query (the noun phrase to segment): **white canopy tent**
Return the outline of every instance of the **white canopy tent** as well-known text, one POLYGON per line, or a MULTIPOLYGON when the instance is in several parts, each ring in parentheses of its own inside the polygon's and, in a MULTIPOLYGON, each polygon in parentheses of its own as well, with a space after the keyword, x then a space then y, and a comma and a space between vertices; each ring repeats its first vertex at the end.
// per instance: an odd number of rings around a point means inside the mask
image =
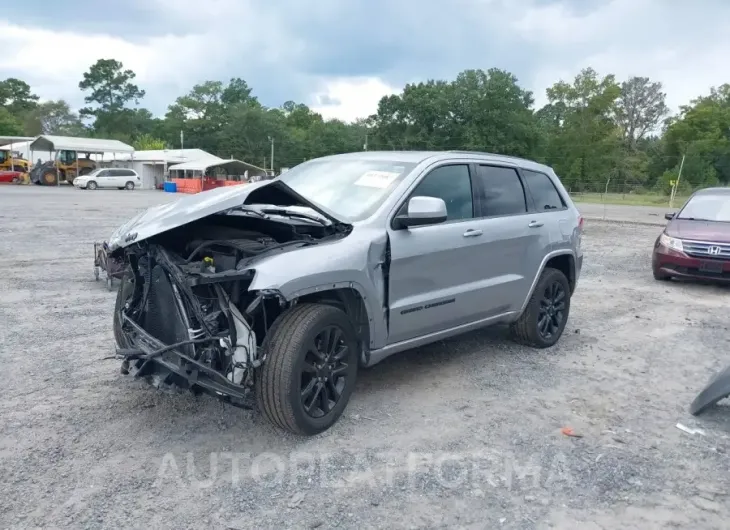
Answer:
POLYGON ((208 159, 190 161, 168 166, 169 173, 176 172, 181 172, 183 176, 180 178, 187 178, 188 172, 191 172, 191 178, 204 177, 207 171, 211 169, 221 169, 225 171, 227 175, 247 175, 248 177, 259 176, 263 177, 267 175, 266 169, 235 159, 218 159, 206 158, 208 159))
POLYGON ((115 153, 134 153, 134 147, 117 140, 90 138, 82 138, 44 135, 38 137, 32 142, 30 146, 32 150, 45 151, 51 151, 70 150, 96 154, 102 154, 106 152, 115 153))
MULTIPOLYGON (((44 151, 49 153, 63 151, 73 151, 77 153, 76 160, 76 173, 78 176, 78 152, 101 155, 102 160, 105 153, 120 154, 128 154, 133 161, 135 148, 118 140, 106 139, 70 137, 47 135, 40 135, 29 146, 32 158, 34 151, 44 151)), ((60 186, 60 179, 57 175, 56 182, 60 186)), ((56 171, 58 174, 58 167, 56 171)))

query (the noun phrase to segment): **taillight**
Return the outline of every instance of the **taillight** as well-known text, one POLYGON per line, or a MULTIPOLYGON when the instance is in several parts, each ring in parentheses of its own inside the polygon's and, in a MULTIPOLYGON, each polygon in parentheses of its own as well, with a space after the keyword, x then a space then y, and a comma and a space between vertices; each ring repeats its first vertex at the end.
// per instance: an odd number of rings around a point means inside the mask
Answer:
POLYGON ((584 224, 584 218, 580 215, 578 221, 578 227, 581 233, 583 232, 584 224))

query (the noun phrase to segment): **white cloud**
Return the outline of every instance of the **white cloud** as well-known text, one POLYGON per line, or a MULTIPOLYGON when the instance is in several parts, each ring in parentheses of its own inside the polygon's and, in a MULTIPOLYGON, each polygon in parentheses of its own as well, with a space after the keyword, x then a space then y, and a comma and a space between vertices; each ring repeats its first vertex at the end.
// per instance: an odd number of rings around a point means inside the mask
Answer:
MULTIPOLYGON (((44 99, 65 99, 78 102, 80 94, 78 84, 86 70, 100 58, 115 58, 137 74, 136 80, 140 85, 151 84, 161 81, 188 89, 190 84, 190 73, 187 68, 190 60, 198 56, 205 43, 201 36, 192 35, 180 37, 172 36, 155 37, 142 44, 132 43, 123 39, 106 35, 81 34, 23 27, 0 21, 0 48, 3 52, 0 56, 0 73, 13 72, 31 85, 36 93, 44 99)), ((214 54, 205 63, 209 69, 217 58, 214 54)))
POLYGON ((713 8, 707 0, 704 6, 690 2, 658 2, 650 0, 614 0, 585 15, 578 15, 559 4, 530 9, 511 25, 524 41, 539 44, 544 55, 539 65, 530 76, 529 85, 535 91, 537 105, 546 103, 545 88, 560 79, 570 81, 583 68, 591 66, 601 75, 612 73, 621 81, 632 76, 648 77, 663 84, 669 106, 674 111, 698 96, 709 93, 710 87, 728 82, 726 65, 730 56, 730 34, 725 30, 730 16, 730 3, 716 3, 713 8))
MULTIPOLYGON (((73 106, 81 106, 83 96, 77 88, 83 74, 98 58, 115 58, 137 73, 137 83, 148 92, 144 103, 157 113, 195 84, 210 79, 244 78, 252 85, 255 94, 268 103, 281 104, 286 98, 306 102, 325 117, 352 120, 375 112, 380 97, 402 90, 392 79, 419 81, 460 68, 505 68, 517 74, 522 84, 534 91, 537 105, 545 104, 545 89, 559 79, 570 80, 584 67, 591 66, 601 74, 614 73, 620 81, 632 75, 647 76, 664 84, 670 106, 674 109, 728 80, 725 67, 730 53, 730 34, 724 26, 730 18, 730 1, 706 0, 695 3, 672 0, 613 0, 601 2, 595 9, 572 10, 568 0, 537 4, 535 0, 459 0, 457 10, 427 1, 400 31, 392 31, 392 25, 372 27, 370 19, 361 21, 362 26, 373 30, 372 42, 341 41, 363 57, 356 64, 376 66, 339 70, 359 72, 355 77, 327 74, 331 62, 311 60, 331 41, 318 40, 306 31, 324 31, 344 21, 349 9, 333 0, 325 0, 314 7, 290 0, 269 4, 254 0, 210 0, 204 10, 196 0, 129 0, 149 14, 148 23, 158 20, 169 33, 134 41, 117 36, 46 29, 21 25, 22 17, 0 22, 0 79, 9 76, 23 78, 42 99, 66 99, 73 106), (467 38, 456 30, 484 19, 485 33, 467 38), (450 18, 437 28, 423 24, 418 15, 431 17, 441 11, 450 18), (393 53, 389 65, 372 59, 393 53), (316 30, 310 30, 310 21, 321 22, 316 30)), ((406 12, 410 0, 396 0, 388 9, 406 12)), ((345 66, 354 65, 349 54, 342 58, 345 66)), ((361 17, 371 11, 360 10, 361 17)))
POLYGON ((376 112, 378 103, 383 96, 395 94, 398 90, 378 78, 343 78, 324 82, 325 89, 314 97, 316 102, 312 106, 313 110, 321 114, 325 119, 336 118, 346 121, 353 121, 359 118, 366 117, 376 112))

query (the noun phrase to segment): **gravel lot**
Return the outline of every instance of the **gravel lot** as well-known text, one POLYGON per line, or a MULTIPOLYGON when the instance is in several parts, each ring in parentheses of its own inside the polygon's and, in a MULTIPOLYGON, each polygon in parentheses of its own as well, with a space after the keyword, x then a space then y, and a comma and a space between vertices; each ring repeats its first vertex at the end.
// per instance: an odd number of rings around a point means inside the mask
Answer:
POLYGON ((113 228, 140 208, 175 197, 170 194, 4 186, 0 190, 0 346, 4 374, 0 416, 0 528, 51 527, 96 528, 324 528, 727 528, 729 497, 730 407, 720 407, 697 419, 687 414, 688 405, 710 376, 729 362, 730 336, 727 312, 730 290, 714 286, 655 282, 650 274, 650 249, 659 227, 588 221, 585 242, 586 261, 565 336, 555 349, 539 352, 511 344, 502 329, 486 330, 396 356, 363 373, 344 418, 326 434, 308 440, 281 434, 254 413, 225 406, 208 397, 163 394, 119 374, 119 361, 105 358, 114 354, 111 321, 114 296, 92 274, 92 241, 107 237, 113 228), (704 429, 704 434, 689 435, 674 426, 678 423, 704 429), (562 427, 571 427, 581 438, 561 435, 562 427))
POLYGON ((638 206, 605 204, 578 203, 577 207, 588 220, 601 220, 626 222, 638 224, 663 225, 667 223, 664 217, 665 213, 678 211, 679 207, 672 208, 666 207, 638 206))

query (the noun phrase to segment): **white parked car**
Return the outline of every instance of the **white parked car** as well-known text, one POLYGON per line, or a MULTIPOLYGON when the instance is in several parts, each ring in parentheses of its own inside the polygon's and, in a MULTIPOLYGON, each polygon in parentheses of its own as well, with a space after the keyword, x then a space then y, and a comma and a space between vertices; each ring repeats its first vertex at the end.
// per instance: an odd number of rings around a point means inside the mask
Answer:
POLYGON ((133 169, 119 168, 100 168, 95 170, 87 175, 80 176, 74 179, 73 184, 76 188, 94 190, 98 188, 112 188, 132 190, 137 186, 141 186, 141 180, 138 174, 133 169))

